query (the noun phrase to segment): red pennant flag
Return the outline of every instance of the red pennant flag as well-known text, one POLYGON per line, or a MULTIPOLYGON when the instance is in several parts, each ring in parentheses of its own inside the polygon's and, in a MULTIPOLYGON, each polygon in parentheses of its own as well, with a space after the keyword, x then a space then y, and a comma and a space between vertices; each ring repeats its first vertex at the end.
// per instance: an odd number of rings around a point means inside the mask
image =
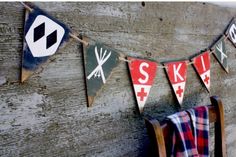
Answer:
POLYGON ((180 105, 182 104, 184 95, 186 81, 187 75, 187 61, 178 61, 180 62, 175 62, 165 63, 166 68, 165 68, 169 79, 172 86, 175 94, 180 105))
POLYGON ((201 79, 209 92, 210 90, 210 55, 209 51, 207 51, 203 53, 192 59, 194 64, 193 64, 195 68, 201 79))
POLYGON ((149 92, 154 81, 154 80, 156 73, 157 67, 157 63, 155 62, 145 60, 134 58, 128 57, 128 60, 130 60, 129 64, 129 68, 132 80, 136 98, 138 105, 140 113, 144 111, 143 110, 144 106, 149 94, 149 92))

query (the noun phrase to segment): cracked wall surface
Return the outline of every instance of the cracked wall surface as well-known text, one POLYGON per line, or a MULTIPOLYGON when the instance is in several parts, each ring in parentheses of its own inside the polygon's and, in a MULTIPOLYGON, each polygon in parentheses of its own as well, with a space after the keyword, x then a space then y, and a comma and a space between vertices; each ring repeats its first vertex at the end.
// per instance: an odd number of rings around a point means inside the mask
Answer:
MULTIPOLYGON (((55 54, 47 65, 43 66, 41 70, 22 84, 19 83, 23 35, 24 8, 20 3, 12 2, 1 2, 0 13, 0 156, 87 156, 109 157, 138 156, 143 157, 150 156, 150 144, 143 118, 138 112, 126 63, 122 62, 115 70, 111 78, 104 87, 91 108, 87 108, 85 85, 81 44, 73 40, 55 54)), ((126 55, 162 61, 186 57, 208 47, 224 30, 235 13, 235 9, 218 6, 206 3, 170 3, 112 2, 46 2, 35 2, 35 4, 69 26, 74 32, 91 37, 92 39, 100 41, 122 52, 126 55)), ((229 75, 222 68, 211 54, 211 93, 207 92, 192 67, 188 66, 185 96, 182 109, 186 109, 194 106, 210 104, 209 96, 214 95, 220 96, 224 104, 225 116, 225 125, 228 157, 233 157, 236 149, 236 95, 236 51, 230 42, 226 42, 226 47, 228 51, 229 75)), ((161 120, 166 116, 178 111, 178 107, 163 69, 158 68, 156 78, 143 112, 161 120)), ((213 134, 211 131, 211 151, 214 144, 213 134)))

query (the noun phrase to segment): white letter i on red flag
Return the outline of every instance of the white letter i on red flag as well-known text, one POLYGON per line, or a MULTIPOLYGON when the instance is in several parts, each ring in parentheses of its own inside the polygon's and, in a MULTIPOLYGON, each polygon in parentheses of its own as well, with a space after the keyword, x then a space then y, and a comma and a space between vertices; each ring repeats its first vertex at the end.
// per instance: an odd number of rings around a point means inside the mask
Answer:
POLYGON ((205 51, 205 52, 201 54, 194 58, 193 59, 194 66, 201 79, 208 91, 210 91, 210 56, 209 51, 205 51))

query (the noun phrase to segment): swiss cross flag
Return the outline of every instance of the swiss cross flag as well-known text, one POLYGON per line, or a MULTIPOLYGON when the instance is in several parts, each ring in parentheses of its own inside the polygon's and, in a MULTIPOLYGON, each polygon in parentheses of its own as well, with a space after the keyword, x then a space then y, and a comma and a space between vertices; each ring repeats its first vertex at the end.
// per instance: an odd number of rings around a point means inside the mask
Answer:
POLYGON ((165 63, 166 68, 165 68, 169 79, 172 86, 175 94, 180 105, 182 104, 184 95, 187 73, 187 61, 180 61, 178 62, 173 62, 165 63))
POLYGON ((209 92, 210 88, 210 55, 209 51, 205 51, 205 52, 192 59, 194 64, 193 64, 195 68, 201 79, 209 92))
POLYGON ((155 62, 145 60, 134 58, 128 57, 129 63, 129 69, 131 76, 134 89, 136 98, 140 112, 143 112, 143 109, 147 99, 156 74, 157 67, 157 63, 155 62))

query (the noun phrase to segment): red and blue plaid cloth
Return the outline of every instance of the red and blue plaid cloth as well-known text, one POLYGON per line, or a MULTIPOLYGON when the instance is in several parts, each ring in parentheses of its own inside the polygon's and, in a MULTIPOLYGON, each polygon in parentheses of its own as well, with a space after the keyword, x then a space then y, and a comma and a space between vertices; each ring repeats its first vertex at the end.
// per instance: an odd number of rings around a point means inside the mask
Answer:
POLYGON ((202 107, 197 107, 193 109, 190 109, 187 111, 190 115, 192 121, 193 127, 193 132, 195 139, 195 144, 197 148, 199 156, 200 157, 208 157, 209 155, 209 117, 208 108, 205 106, 200 106, 202 107))
POLYGON ((178 157, 208 157, 209 155, 209 141, 208 143, 209 135, 209 125, 208 112, 208 108, 204 106, 202 106, 186 111, 184 111, 176 113, 167 117, 171 122, 174 129, 173 135, 172 148, 171 156, 178 157))

